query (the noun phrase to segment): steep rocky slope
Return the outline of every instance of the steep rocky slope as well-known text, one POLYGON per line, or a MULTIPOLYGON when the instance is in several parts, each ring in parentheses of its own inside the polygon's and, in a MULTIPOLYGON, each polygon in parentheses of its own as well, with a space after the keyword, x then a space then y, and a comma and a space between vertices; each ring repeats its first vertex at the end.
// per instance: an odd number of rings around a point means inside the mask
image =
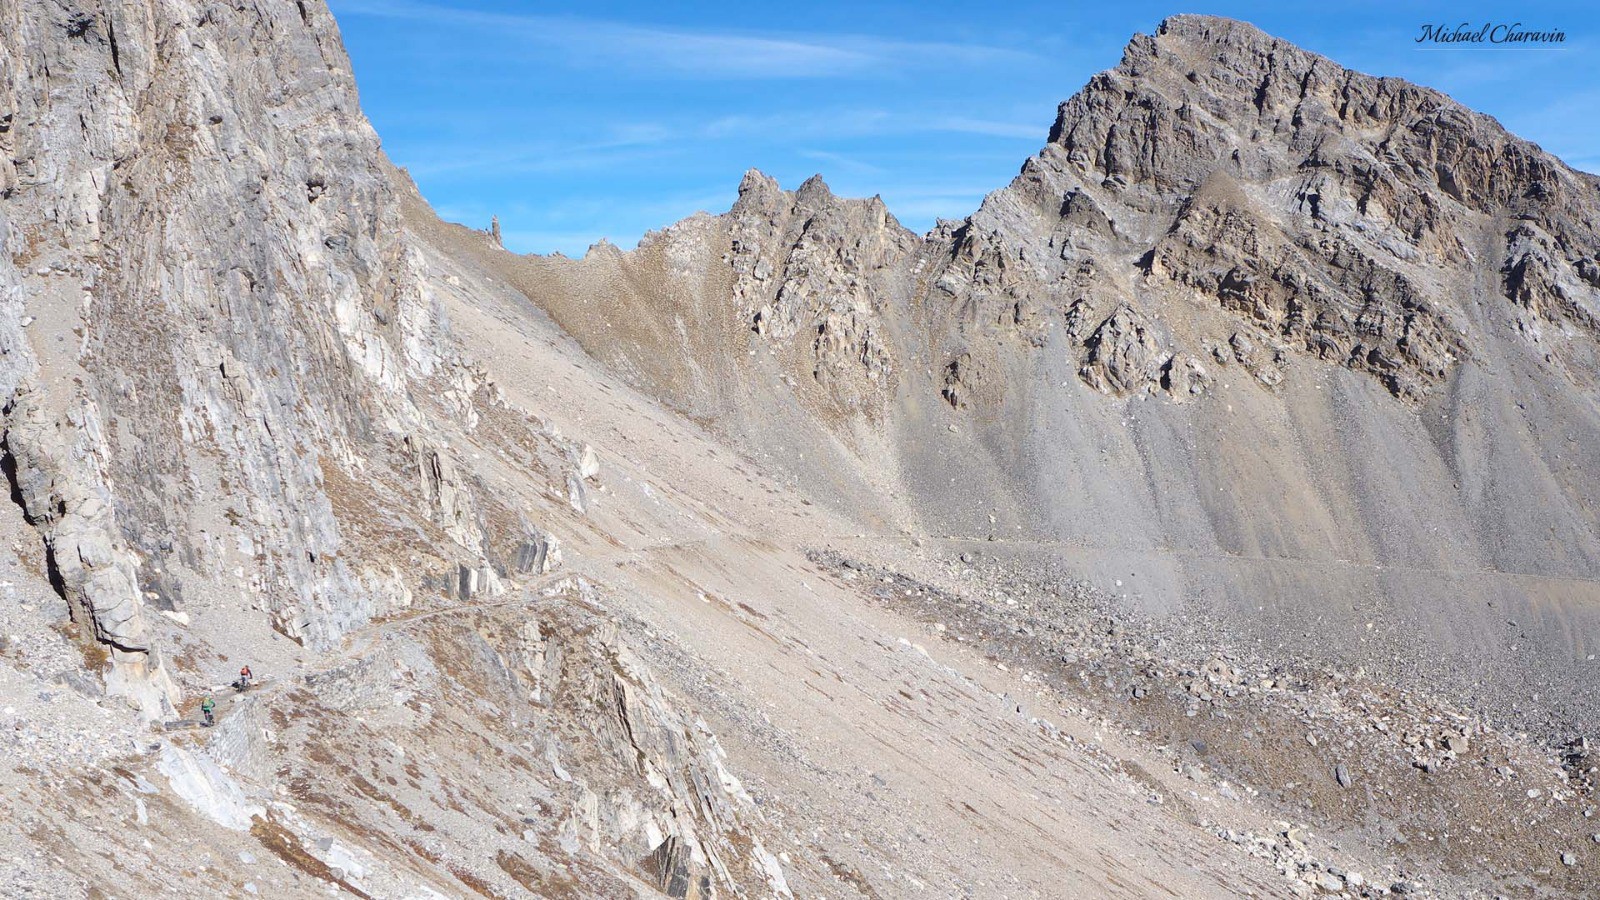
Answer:
MULTIPOLYGON (((575 518, 596 457, 532 413, 511 407, 447 329, 438 282, 400 226, 403 186, 358 108, 351 75, 329 12, 320 4, 109 3, 92 7, 25 1, 0 5, 0 213, 5 467, 17 507, 13 546, 36 568, 31 585, 8 583, 10 667, 78 690, 4 711, 22 754, 7 779, 22 790, 82 772, 47 773, 54 733, 93 763, 144 753, 196 812, 167 822, 160 847, 135 830, 108 838, 122 849, 56 857, 56 875, 12 874, 71 895, 70 871, 95 892, 157 893, 182 883, 199 814, 224 828, 249 829, 301 876, 329 877, 328 862, 305 850, 312 831, 340 827, 354 840, 385 805, 432 836, 393 867, 362 865, 367 892, 546 880, 630 894, 651 878, 718 888, 782 878, 741 811, 736 783, 717 778, 715 743, 670 706, 598 614, 569 610, 506 624, 507 639, 420 633, 401 655, 422 686, 402 690, 377 655, 344 640, 439 606, 481 616, 491 601, 531 603, 561 553, 541 523, 575 518), (583 841, 556 838, 566 804, 528 810, 542 847, 464 807, 500 799, 453 792, 449 784, 475 774, 528 802, 530 758, 557 770, 591 820, 583 841), (247 662, 278 679, 259 699, 241 698, 198 756, 189 727, 197 704, 247 662), (170 741, 78 732, 96 722, 74 704, 102 695, 101 707, 131 706, 150 724, 178 729, 170 741), (406 765, 413 813, 372 786, 397 745, 423 754, 406 765), (352 710, 408 704, 391 738, 369 744, 346 723, 352 710), (492 731, 504 716, 538 722, 539 748, 504 754, 492 731), (462 455, 467 444, 516 476, 516 490, 489 483, 490 469, 462 455), (336 759, 320 748, 333 727, 343 733, 336 759), (461 748, 456 715, 478 728, 461 748), (378 700, 338 686, 365 679, 378 700), (460 810, 460 826, 429 803, 460 810), (77 643, 85 673, 63 647, 77 643), (242 789, 217 764, 249 779, 242 789)), ((19 836, 51 834, 69 805, 7 803, 19 836)), ((76 803, 111 803, 118 793, 101 769, 76 803)))
POLYGON ((1064 106, 1048 147, 968 220, 914 236, 879 201, 840 200, 817 178, 791 193, 752 173, 729 214, 688 219, 626 253, 602 245, 581 261, 508 255, 491 237, 440 222, 378 147, 322 2, 0 2, 0 388, 11 504, 0 519, 0 880, 15 894, 52 897, 235 896, 1189 896, 1509 892, 1581 896, 1598 882, 1592 752, 1570 738, 1593 696, 1592 425, 1595 183, 1428 90, 1353 74, 1234 22, 1179 17, 1064 106), (1505 711, 1469 702, 1499 692, 1545 731, 1507 732, 1505 711), (225 685, 246 662, 263 681, 246 693, 225 685), (219 699, 216 728, 194 722, 203 696, 219 699))
POLYGON ((338 42, 291 9, 228 16, 206 5, 128 6, 81 12, 42 4, 8 4, 8 248, 19 270, 17 318, 30 322, 7 403, 6 445, 25 513, 45 533, 53 572, 96 638, 115 647, 117 672, 160 654, 156 613, 187 605, 237 605, 248 595, 288 638, 326 644, 353 625, 401 603, 401 588, 369 554, 345 547, 323 488, 326 472, 375 466, 369 481, 417 482, 431 448, 420 433, 409 467, 399 451, 400 436, 423 429, 408 379, 453 379, 461 397, 471 394, 466 370, 440 357, 425 298, 399 241, 376 138, 358 112, 338 42))

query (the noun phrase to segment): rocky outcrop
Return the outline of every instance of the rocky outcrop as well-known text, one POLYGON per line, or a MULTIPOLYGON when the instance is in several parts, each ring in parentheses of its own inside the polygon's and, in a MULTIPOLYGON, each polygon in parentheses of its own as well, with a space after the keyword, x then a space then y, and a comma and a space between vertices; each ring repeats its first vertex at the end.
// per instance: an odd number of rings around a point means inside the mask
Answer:
POLYGON ((145 616, 145 607, 133 557, 120 539, 109 489, 95 463, 106 458, 106 447, 93 439, 98 422, 89 408, 61 423, 48 423, 26 388, 13 392, 3 444, 9 473, 13 473, 13 490, 28 519, 42 534, 49 579, 68 603, 74 619, 83 624, 87 639, 108 646, 113 665, 108 690, 127 697, 150 717, 171 715, 178 693, 166 673, 145 616))
MULTIPOLYGON (((400 201, 409 187, 389 166, 355 101, 353 81, 328 10, 319 3, 216 8, 176 2, 112 4, 80 11, 29 1, 0 10, 0 131, 5 251, 0 276, 0 343, 4 343, 5 445, 17 499, 40 534, 58 588, 90 640, 106 645, 114 661, 112 685, 154 716, 167 715, 178 694, 164 670, 154 611, 183 614, 183 608, 264 612, 280 634, 322 648, 372 617, 410 605, 426 586, 470 568, 485 583, 541 572, 555 560, 553 543, 528 512, 487 495, 480 474, 462 468, 451 441, 505 415, 490 384, 450 337, 433 276, 400 227, 400 201)), ((567 449, 524 416, 502 435, 532 470, 563 480, 567 449)))
POLYGON ((1455 267, 1473 264, 1483 228, 1495 217, 1516 216, 1555 223, 1566 237, 1545 241, 1557 252, 1530 255, 1531 223, 1507 234, 1506 295, 1527 304, 1538 294, 1548 317, 1581 324, 1596 295, 1579 287, 1583 256, 1568 203, 1593 194, 1592 179, 1569 169, 1433 90, 1356 73, 1244 25, 1219 19, 1182 16, 1167 20, 1153 36, 1134 39, 1117 69, 1099 76, 1063 106, 1039 166, 1044 181, 1062 183, 1068 198, 1098 188, 1131 209, 1172 217, 1165 233, 1140 264, 1155 284, 1174 280, 1308 354, 1369 373, 1402 399, 1420 400, 1438 387, 1469 347, 1449 289, 1455 267))
POLYGON ((739 199, 726 218, 731 247, 725 261, 734 272, 733 299, 749 327, 817 384, 836 412, 876 415, 892 388, 897 368, 880 324, 888 298, 896 294, 895 271, 916 244, 915 236, 898 224, 878 197, 863 202, 836 198, 820 177, 811 178, 793 193, 782 191, 774 180, 752 170, 740 184, 739 199))
POLYGON ((1086 341, 1087 357, 1080 374, 1093 388, 1108 393, 1124 393, 1147 389, 1159 383, 1172 358, 1172 354, 1165 348, 1168 340, 1157 330, 1156 325, 1131 307, 1121 306, 1097 328, 1086 341))
POLYGON ((168 744, 163 747, 157 768, 167 779, 175 795, 206 817, 231 830, 244 831, 249 829, 254 818, 266 815, 266 808, 251 801, 242 788, 208 756, 198 754, 179 746, 168 744))
MULTIPOLYGON (((614 896, 619 886, 643 882, 667 897, 791 896, 781 864, 763 843, 770 824, 727 764, 726 754, 706 723, 669 698, 627 638, 622 623, 604 614, 600 589, 570 577, 540 593, 505 606, 398 623, 365 654, 307 678, 304 689, 287 697, 268 695, 230 716, 277 723, 269 730, 273 767, 257 767, 251 748, 214 740, 210 752, 236 772, 248 773, 252 796, 291 796, 298 810, 272 809, 308 845, 348 842, 371 853, 369 880, 406 872, 405 856, 432 859, 441 874, 503 894, 575 892, 614 896), (338 824, 332 835, 315 839, 313 820, 338 824), (348 722, 337 735, 303 720, 348 722), (327 766, 356 775, 329 779, 327 766)), ((181 755, 161 762, 182 799, 232 828, 248 797, 200 761, 181 755)))

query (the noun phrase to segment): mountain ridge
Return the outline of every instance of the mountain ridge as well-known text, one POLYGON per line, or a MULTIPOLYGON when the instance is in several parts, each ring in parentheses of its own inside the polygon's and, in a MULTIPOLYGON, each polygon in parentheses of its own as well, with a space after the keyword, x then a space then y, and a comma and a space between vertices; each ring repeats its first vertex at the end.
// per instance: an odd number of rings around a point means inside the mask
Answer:
MULTIPOLYGON (((1216 555, 1220 569, 1159 551, 1155 594, 1231 596, 1224 607, 1285 590, 1282 572, 1220 573, 1297 561, 1349 569, 1340 579, 1290 580, 1341 620, 1355 615, 1345 595, 1417 591, 1394 573, 1429 570, 1553 577, 1545 597, 1585 623, 1600 552, 1592 489, 1577 475, 1595 465, 1596 260, 1591 259, 1600 185, 1433 90, 1352 71, 1238 22, 1177 16, 1130 42, 1121 62, 1062 105, 1048 145, 966 219, 912 235, 876 200, 837 200, 818 177, 790 194, 759 173, 746 174, 732 210, 650 234, 636 251, 586 263, 650 285, 654 313, 635 315, 631 290, 576 279, 575 268, 532 256, 491 260, 598 358, 635 374, 644 360, 696 371, 633 383, 710 422, 756 455, 777 458, 794 428, 818 428, 831 437, 814 459, 784 459, 790 475, 842 507, 861 503, 914 532, 1058 540, 1111 558, 1163 547, 1216 555), (1258 480, 1194 417, 1239 416, 1241 426, 1295 452, 1256 459, 1273 475, 1258 480), (677 318, 694 340, 622 341, 564 294, 565 290, 607 296, 609 321, 677 318), (1114 434, 1130 427, 1088 397, 1160 398, 1130 442, 1107 444, 1073 419, 1114 434), (1067 458, 1116 458, 1113 491, 1056 465, 1064 438, 1067 458), (654 259, 694 262, 722 291, 684 287, 654 259), (1365 446, 1403 447, 1413 461, 1383 469, 1365 446), (1383 403, 1326 366, 1349 371, 1391 397, 1383 403), (1165 475, 1150 454, 1192 469, 1187 480, 1165 475), (1119 492, 1143 512, 1103 514, 1119 492), (1329 428, 1354 416, 1371 424, 1342 434, 1329 428), (1508 378, 1540 390, 1500 393, 1508 378), (1337 448, 1332 467, 1310 448, 1337 448), (763 416, 806 423, 765 428, 763 416), (1538 435, 1561 431, 1559 447, 1538 435)), ((1508 653, 1508 643, 1438 635, 1466 657, 1508 653)), ((1474 621, 1520 592, 1509 581, 1474 595, 1474 621)), ((1393 611, 1405 621, 1433 604, 1458 605, 1453 588, 1393 611)), ((1587 644, 1549 633, 1551 658, 1583 657, 1587 644)))

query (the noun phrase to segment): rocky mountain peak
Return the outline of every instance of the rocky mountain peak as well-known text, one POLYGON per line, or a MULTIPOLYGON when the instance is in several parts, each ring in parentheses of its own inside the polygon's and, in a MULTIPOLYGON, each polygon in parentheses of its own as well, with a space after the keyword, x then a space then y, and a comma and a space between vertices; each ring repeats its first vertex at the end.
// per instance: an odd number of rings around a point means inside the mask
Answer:
POLYGON ((756 169, 749 169, 743 177, 738 188, 738 198, 729 214, 736 217, 743 214, 787 215, 794 214, 809 217, 834 214, 861 215, 877 220, 877 227, 882 227, 894 219, 879 196, 861 199, 840 197, 833 192, 820 173, 812 175, 793 191, 785 191, 776 179, 756 169))
POLYGON ((784 193, 777 180, 755 168, 746 171, 738 187, 738 203, 764 208, 773 206, 784 193))
POLYGON ((1060 106, 1050 140, 1072 154, 1084 155, 1107 173, 1175 190, 1191 190, 1219 162, 1259 175, 1272 176, 1297 167, 1333 167, 1357 175, 1361 169, 1398 162, 1435 189, 1477 211, 1490 212, 1525 200, 1550 201, 1560 191, 1593 192, 1595 177, 1574 172, 1530 143, 1510 135, 1492 117, 1471 111, 1440 92, 1399 79, 1369 76, 1265 33, 1246 23, 1213 16, 1181 15, 1164 20, 1153 36, 1137 35, 1127 46, 1119 66, 1093 78, 1083 91, 1060 106), (1154 132, 1178 139, 1158 142, 1161 152, 1142 157, 1131 142, 1154 132))
POLYGON ((819 172, 806 179, 796 191, 796 199, 806 205, 826 204, 836 198, 819 172))
MULTIPOLYGON (((1419 401, 1446 377, 1476 342, 1451 290, 1449 269, 1492 255, 1518 331, 1533 334, 1535 318, 1585 331, 1589 343, 1566 349, 1582 358, 1592 352, 1596 304, 1592 242, 1597 182, 1435 90, 1353 71, 1237 21, 1207 16, 1176 16, 1128 43, 1121 62, 1060 106, 1049 144, 1002 194, 990 198, 973 221, 999 253, 1013 247, 1049 280, 1078 259, 1101 259, 1113 248, 1139 256, 1136 276, 1120 289, 1101 284, 1095 309, 1109 311, 1130 301, 1129 292, 1161 297, 1172 283, 1213 298, 1217 308, 1244 315, 1235 325, 1213 318, 1212 326, 1244 328, 1253 343, 1311 355, 1373 374, 1399 397, 1419 401)), ((1216 331, 1200 343, 1219 348, 1232 337, 1216 331)))
POLYGON ((1178 54, 1198 63, 1207 56, 1221 63, 1223 56, 1230 57, 1230 65, 1241 65, 1251 60, 1262 64, 1279 55, 1294 55, 1331 62, 1288 41, 1270 35, 1251 23, 1225 17, 1200 14, 1177 14, 1162 20, 1152 35, 1135 35, 1125 48, 1121 66, 1126 67, 1141 57, 1154 57, 1164 54, 1178 54))

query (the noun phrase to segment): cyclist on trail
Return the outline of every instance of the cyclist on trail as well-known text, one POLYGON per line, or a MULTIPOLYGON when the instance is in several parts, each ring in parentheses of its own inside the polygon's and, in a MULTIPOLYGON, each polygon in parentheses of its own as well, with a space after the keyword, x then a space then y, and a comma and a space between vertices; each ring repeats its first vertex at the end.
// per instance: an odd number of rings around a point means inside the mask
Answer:
POLYGON ((203 723, 205 727, 212 727, 215 723, 214 713, 215 705, 214 699, 207 695, 201 703, 201 710, 203 718, 203 723))
POLYGON ((253 675, 249 666, 245 664, 240 671, 239 686, 241 690, 247 689, 252 685, 253 675))

